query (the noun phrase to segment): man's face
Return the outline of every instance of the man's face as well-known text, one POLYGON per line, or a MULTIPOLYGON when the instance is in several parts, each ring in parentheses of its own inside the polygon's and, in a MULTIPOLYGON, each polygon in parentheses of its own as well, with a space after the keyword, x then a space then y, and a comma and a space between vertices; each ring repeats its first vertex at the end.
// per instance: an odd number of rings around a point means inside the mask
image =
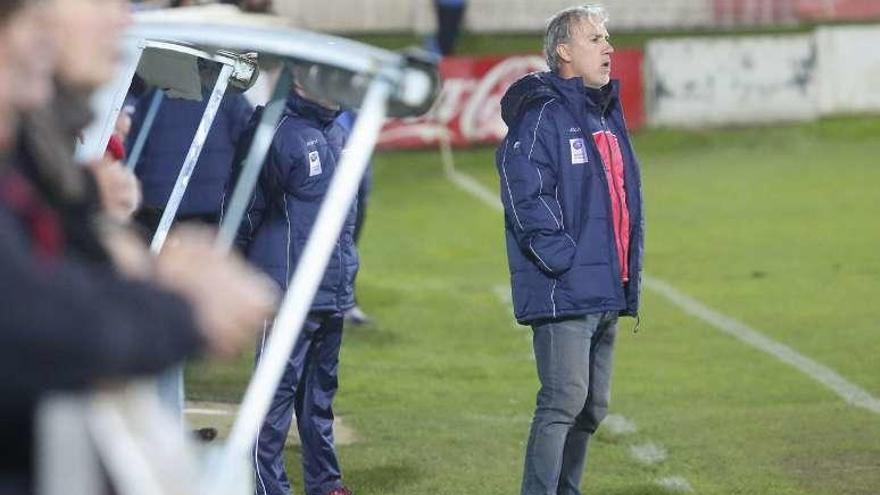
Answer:
POLYGON ((89 90, 94 89, 106 82, 114 75, 120 56, 120 41, 123 30, 131 23, 129 0, 51 0, 50 4, 54 15, 55 31, 59 49, 59 57, 57 70, 59 78, 69 85, 89 90))
POLYGON ((28 2, 0 22, 0 151, 5 150, 11 143, 14 136, 17 115, 46 104, 53 94, 52 73, 55 61, 55 50, 54 39, 48 34, 47 7, 35 2, 28 2))
POLYGON ((12 105, 19 111, 26 111, 45 105, 53 94, 52 78, 56 55, 55 41, 50 32, 49 10, 44 4, 32 3, 18 10, 0 32, 0 41, 7 53, 10 80, 8 82, 12 97, 12 105))
POLYGON ((562 60, 559 72, 563 78, 582 77, 585 86, 596 88, 602 87, 609 83, 611 71, 611 55, 614 50, 609 41, 609 34, 603 23, 598 25, 587 19, 583 19, 578 25, 574 26, 570 41, 559 45, 557 49, 562 60))

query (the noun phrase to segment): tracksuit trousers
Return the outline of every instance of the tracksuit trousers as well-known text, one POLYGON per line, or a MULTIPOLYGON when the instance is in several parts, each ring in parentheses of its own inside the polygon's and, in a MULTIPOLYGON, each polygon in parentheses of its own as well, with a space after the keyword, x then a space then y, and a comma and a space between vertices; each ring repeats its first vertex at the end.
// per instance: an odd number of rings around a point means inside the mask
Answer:
MULTIPOLYGON (((256 495, 291 495, 291 486, 284 468, 284 447, 294 412, 302 447, 302 462, 306 495, 324 495, 334 489, 342 486, 341 475, 334 444, 332 403, 338 387, 338 360, 342 338, 343 318, 341 313, 310 313, 289 359, 283 376, 266 417, 261 427, 254 453, 256 495)), ((266 343, 271 324, 267 324, 257 351, 257 363, 266 343)))

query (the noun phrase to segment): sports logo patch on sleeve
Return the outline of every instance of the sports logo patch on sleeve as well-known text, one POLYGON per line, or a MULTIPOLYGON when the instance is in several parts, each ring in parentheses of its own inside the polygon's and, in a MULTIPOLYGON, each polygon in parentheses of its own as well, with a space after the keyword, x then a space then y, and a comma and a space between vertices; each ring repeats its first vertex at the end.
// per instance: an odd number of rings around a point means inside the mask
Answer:
POLYGON ((309 177, 320 175, 322 172, 322 168, 319 153, 318 151, 312 151, 308 153, 309 165, 309 177))
POLYGON ((571 161, 572 164, 584 164, 589 162, 587 157, 585 143, 583 138, 575 138, 568 140, 570 141, 571 161))

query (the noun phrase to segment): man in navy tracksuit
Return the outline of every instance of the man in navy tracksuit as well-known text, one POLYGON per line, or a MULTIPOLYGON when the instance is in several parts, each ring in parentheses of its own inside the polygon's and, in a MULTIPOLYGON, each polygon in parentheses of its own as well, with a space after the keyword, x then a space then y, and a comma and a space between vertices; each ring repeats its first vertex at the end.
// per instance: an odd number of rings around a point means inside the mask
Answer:
MULTIPOLYGON (((261 495, 287 495, 292 491, 284 467, 283 450, 294 411, 301 441, 306 495, 345 495, 351 493, 343 486, 334 444, 332 403, 338 387, 337 372, 343 325, 343 312, 354 306, 353 282, 358 268, 358 258, 353 238, 356 211, 352 208, 338 240, 300 336, 289 359, 286 369, 261 428, 255 452, 256 494, 261 495)), ((334 173, 346 138, 346 131, 335 120, 339 112, 326 102, 320 104, 306 96, 302 88, 295 85, 288 99, 260 176, 257 188, 239 232, 237 242, 249 259, 266 271, 285 291, 301 256, 334 173)), ((257 353, 257 361, 268 338, 269 321, 266 326, 257 353)), ((252 127, 258 119, 258 111, 251 120, 252 127)))
POLYGON ((605 25, 607 16, 601 6, 587 6, 562 10, 549 23, 544 43, 550 72, 530 74, 512 85, 502 100, 502 115, 510 130, 496 153, 501 195, 505 212, 505 227, 516 320, 532 326, 535 357, 541 385, 526 451, 522 495, 578 495, 589 440, 606 414, 609 400, 613 345, 619 316, 637 316, 643 245, 643 218, 639 167, 624 124, 618 81, 610 81, 611 47, 605 25))

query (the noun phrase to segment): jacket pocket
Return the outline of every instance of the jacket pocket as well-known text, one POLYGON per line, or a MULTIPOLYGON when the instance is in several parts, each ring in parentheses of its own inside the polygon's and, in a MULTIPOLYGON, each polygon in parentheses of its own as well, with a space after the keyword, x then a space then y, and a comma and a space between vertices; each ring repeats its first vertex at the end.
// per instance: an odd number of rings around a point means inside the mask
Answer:
POLYGON ((513 272, 511 277, 514 312, 518 320, 522 320, 526 318, 545 317, 552 317, 554 310, 554 303, 551 299, 555 294, 554 285, 558 284, 557 280, 535 267, 529 269, 513 272))
POLYGON ((601 308, 605 308, 615 303, 616 291, 612 282, 611 269, 609 263, 595 263, 593 264, 580 264, 574 266, 559 278, 555 293, 557 307, 563 310, 568 310, 589 312, 601 308))

